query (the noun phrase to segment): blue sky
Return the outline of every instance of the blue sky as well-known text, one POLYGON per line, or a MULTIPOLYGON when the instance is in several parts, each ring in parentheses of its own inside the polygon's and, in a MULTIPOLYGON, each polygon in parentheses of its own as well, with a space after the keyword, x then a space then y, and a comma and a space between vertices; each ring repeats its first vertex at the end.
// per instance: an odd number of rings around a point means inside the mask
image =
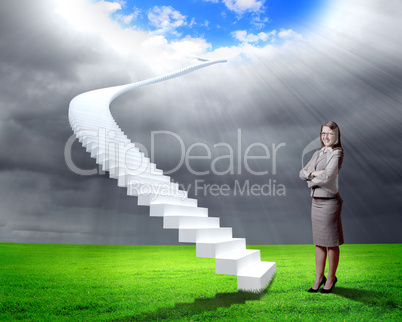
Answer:
POLYGON ((210 51, 225 46, 236 46, 245 42, 251 43, 256 46, 260 46, 278 41, 278 34, 281 30, 292 31, 296 34, 302 35, 307 25, 311 25, 321 12, 328 0, 306 0, 302 1, 286 0, 203 0, 181 1, 177 0, 161 1, 140 1, 128 0, 126 1, 96 1, 110 7, 110 14, 112 18, 120 23, 123 28, 133 28, 138 30, 147 31, 164 36, 167 40, 176 40, 188 37, 205 39, 211 46, 210 51))

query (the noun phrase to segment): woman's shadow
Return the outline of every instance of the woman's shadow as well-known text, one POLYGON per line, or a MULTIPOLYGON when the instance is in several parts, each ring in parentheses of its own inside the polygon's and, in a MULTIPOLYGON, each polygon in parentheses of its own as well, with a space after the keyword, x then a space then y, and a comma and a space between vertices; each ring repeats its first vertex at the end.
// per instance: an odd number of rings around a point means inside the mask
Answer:
POLYGON ((353 301, 361 302, 362 303, 368 305, 382 306, 388 308, 396 308, 399 306, 391 300, 390 301, 388 296, 384 296, 384 292, 375 291, 369 290, 359 289, 340 287, 335 287, 332 293, 336 295, 344 297, 353 301), (384 297, 388 299, 384 302, 384 297))
POLYGON ((260 300, 268 291, 273 281, 272 280, 266 289, 258 293, 240 291, 232 293, 218 293, 212 298, 201 298, 195 299, 193 303, 176 303, 174 307, 164 308, 160 308, 155 311, 146 312, 131 316, 129 316, 113 321, 129 321, 142 320, 146 321, 153 320, 170 318, 174 318, 177 313, 180 313, 175 317, 179 318, 185 316, 190 316, 196 314, 201 314, 206 311, 214 311, 220 308, 226 307, 227 308, 234 304, 244 304, 248 301, 253 301, 260 300))

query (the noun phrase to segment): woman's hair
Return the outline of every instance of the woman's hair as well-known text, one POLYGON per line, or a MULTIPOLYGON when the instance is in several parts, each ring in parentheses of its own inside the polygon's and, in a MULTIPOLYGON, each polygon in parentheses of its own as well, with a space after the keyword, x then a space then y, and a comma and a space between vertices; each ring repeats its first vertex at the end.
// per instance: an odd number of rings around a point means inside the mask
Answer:
MULTIPOLYGON (((337 138, 333 145, 333 149, 343 150, 341 142, 341 135, 340 130, 338 126, 335 122, 331 121, 330 121, 321 125, 321 131, 319 132, 322 132, 324 126, 326 126, 333 130, 334 131, 337 138)), ((322 136, 320 134, 320 140, 323 147, 324 145, 324 144, 322 140, 322 136)))

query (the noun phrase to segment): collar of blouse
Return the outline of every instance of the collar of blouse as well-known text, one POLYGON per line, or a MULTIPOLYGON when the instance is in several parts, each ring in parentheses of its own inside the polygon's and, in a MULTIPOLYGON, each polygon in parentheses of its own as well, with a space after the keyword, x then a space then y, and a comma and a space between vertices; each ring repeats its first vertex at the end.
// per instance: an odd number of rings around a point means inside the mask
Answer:
POLYGON ((321 150, 320 154, 329 152, 329 153, 333 151, 334 150, 330 147, 325 148, 327 147, 323 147, 322 149, 321 147, 321 150))

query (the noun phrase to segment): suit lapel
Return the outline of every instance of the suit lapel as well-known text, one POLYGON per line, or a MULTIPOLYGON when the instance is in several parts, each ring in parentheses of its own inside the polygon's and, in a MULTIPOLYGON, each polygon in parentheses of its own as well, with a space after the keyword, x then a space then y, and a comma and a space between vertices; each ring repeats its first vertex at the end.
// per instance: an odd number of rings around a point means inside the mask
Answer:
POLYGON ((322 162, 325 162, 326 165, 326 159, 327 153, 321 153, 321 156, 320 153, 318 153, 318 155, 317 159, 315 163, 315 166, 316 170, 322 167, 317 166, 322 162))

